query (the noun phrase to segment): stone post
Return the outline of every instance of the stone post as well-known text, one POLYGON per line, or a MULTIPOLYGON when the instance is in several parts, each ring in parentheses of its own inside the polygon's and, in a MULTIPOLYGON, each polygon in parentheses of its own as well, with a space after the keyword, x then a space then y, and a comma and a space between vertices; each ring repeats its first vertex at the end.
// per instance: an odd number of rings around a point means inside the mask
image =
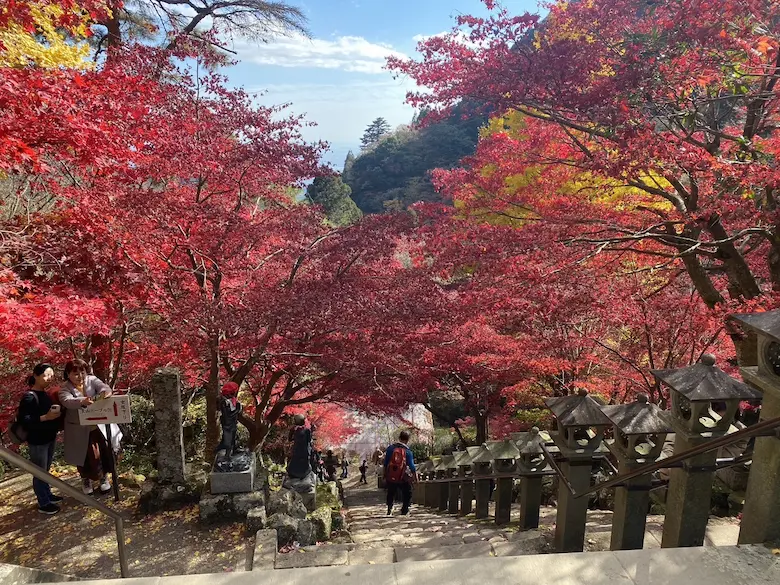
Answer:
MULTIPOLYGON (((434 509, 438 508, 439 490, 438 484, 429 482, 426 487, 426 506, 434 509)), ((433 477, 430 478, 432 481, 433 477)))
MULTIPOLYGON (((746 493, 738 544, 756 544, 773 541, 780 541, 780 437, 758 437, 756 441, 746 493)), ((780 387, 771 392, 765 388, 761 416, 761 421, 780 417, 780 387)))
MULTIPOLYGON (((558 491, 558 502, 554 543, 556 552, 582 552, 584 548, 585 528, 587 519, 588 497, 575 498, 568 490, 565 483, 561 480, 558 491)), ((591 458, 564 461, 561 465, 561 470, 572 486, 576 493, 580 493, 588 489, 590 485, 592 462, 591 458)))
MULTIPOLYGON (((644 475, 628 481, 626 486, 616 487, 610 550, 632 550, 643 549, 647 515, 650 499, 651 475, 644 475)), ((625 460, 619 462, 618 469, 621 475, 633 471, 640 464, 634 461, 625 460)))
POLYGON ((185 483, 185 460, 182 421, 182 411, 180 387, 180 377, 178 371, 174 369, 160 369, 152 376, 151 385, 154 408, 158 476, 160 481, 175 483, 185 483))
POLYGON ((414 487, 413 496, 413 502, 418 505, 426 505, 426 488, 427 484, 423 481, 419 481, 414 487))
POLYGON ((477 479, 475 482, 476 492, 475 496, 476 502, 475 517, 479 519, 488 517, 489 513, 490 487, 491 480, 488 478, 484 479, 477 479))
POLYGON ((496 480, 495 501, 495 521, 496 525, 504 525, 510 523, 511 519, 511 511, 513 484, 513 478, 502 477, 496 480))
POLYGON ((443 512, 448 510, 449 487, 450 481, 447 481, 447 477, 441 477, 442 481, 440 483, 436 484, 439 492, 438 503, 438 510, 443 512))
POLYGON ((520 526, 523 530, 539 528, 540 510, 542 495, 542 476, 532 476, 530 477, 523 477, 521 481, 520 506, 520 526))
POLYGON ((472 512, 472 503, 474 495, 474 481, 468 478, 460 482, 460 515, 464 516, 472 512))
POLYGON ((453 477, 453 472, 450 470, 449 475, 451 479, 448 483, 449 488, 448 493, 448 512, 452 514, 457 514, 459 511, 460 487, 461 483, 458 479, 453 477))
MULTIPOLYGON (((706 528, 711 508, 712 487, 715 474, 714 468, 718 452, 713 451, 685 460, 683 468, 676 468, 671 471, 667 494, 666 511, 662 541, 662 548, 695 547, 704 545, 706 528)), ((687 435, 677 430, 674 453, 679 453, 697 446, 709 440, 698 435, 687 435)))

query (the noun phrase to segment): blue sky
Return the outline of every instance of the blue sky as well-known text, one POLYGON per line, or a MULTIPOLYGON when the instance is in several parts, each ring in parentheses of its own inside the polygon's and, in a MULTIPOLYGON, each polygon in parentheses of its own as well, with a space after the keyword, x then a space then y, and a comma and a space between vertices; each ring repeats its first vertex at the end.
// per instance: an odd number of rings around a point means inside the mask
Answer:
MULTIPOLYGON (((458 14, 487 14, 481 0, 287 0, 303 9, 308 19, 313 39, 300 37, 280 38, 265 44, 257 44, 237 39, 231 42, 241 62, 225 71, 231 82, 254 92, 266 92, 256 99, 265 105, 291 103, 290 112, 304 114, 318 126, 304 130, 308 140, 325 140, 331 144, 331 150, 326 159, 339 169, 349 149, 357 151, 363 130, 376 117, 383 116, 393 127, 410 122, 413 109, 404 103, 405 93, 414 87, 409 79, 394 80, 391 73, 381 69, 388 54, 414 56, 416 44, 420 37, 434 35, 451 29, 458 14)), ((503 0, 512 13, 537 12, 537 0, 503 0)))

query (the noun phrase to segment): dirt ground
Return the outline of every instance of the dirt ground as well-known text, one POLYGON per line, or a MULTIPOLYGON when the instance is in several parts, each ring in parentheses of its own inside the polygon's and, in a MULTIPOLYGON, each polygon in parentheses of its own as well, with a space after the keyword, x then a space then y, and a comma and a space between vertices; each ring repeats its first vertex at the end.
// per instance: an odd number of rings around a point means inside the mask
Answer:
MULTIPOLYGON (((114 522, 97 511, 66 497, 61 512, 53 516, 39 514, 31 485, 31 475, 17 475, 0 482, 0 561, 85 578, 105 578, 120 577, 114 522)), ((173 512, 163 512, 147 516, 139 516, 136 511, 140 489, 122 486, 120 503, 115 504, 112 496, 96 496, 105 504, 122 512, 125 518, 125 540, 131 577, 162 576, 184 574, 245 571, 253 540, 245 535, 242 523, 233 523, 212 527, 200 527, 198 504, 173 512)), ((60 478, 77 487, 80 485, 75 471, 63 474, 60 478)))

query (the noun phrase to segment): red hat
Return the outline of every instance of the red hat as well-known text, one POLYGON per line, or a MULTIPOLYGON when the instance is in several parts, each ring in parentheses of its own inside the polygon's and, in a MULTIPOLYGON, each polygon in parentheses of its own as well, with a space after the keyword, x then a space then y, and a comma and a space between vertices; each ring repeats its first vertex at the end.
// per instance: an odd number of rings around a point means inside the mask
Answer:
POLYGON ((236 396, 239 390, 238 384, 232 381, 225 384, 222 388, 221 392, 223 396, 230 397, 236 396))

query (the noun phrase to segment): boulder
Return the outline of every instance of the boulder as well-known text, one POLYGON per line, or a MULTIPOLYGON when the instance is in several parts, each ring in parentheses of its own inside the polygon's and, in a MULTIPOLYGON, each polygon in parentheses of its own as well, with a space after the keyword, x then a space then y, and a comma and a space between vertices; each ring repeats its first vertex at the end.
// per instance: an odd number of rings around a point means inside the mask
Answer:
POLYGON ((207 523, 223 521, 228 519, 232 519, 232 501, 229 494, 220 494, 216 495, 210 494, 203 494, 199 502, 200 520, 207 523))
POLYGON ((305 506, 299 494, 293 491, 282 488, 281 490, 271 493, 266 506, 268 514, 272 516, 278 514, 282 514, 296 518, 302 519, 306 517, 307 511, 305 506))
POLYGON ((298 528, 298 519, 292 517, 283 513, 277 513, 267 518, 267 527, 277 531, 278 547, 285 546, 292 543, 296 539, 298 528))
POLYGON ((302 546, 307 546, 315 544, 317 542, 315 526, 311 520, 305 519, 299 519, 297 525, 295 540, 302 546))
POLYGON ((338 496, 338 490, 335 482, 327 482, 329 483, 318 484, 317 487, 316 499, 318 507, 328 506, 333 509, 341 509, 341 503, 338 496))
POLYGON ((340 531, 344 529, 345 525, 344 517, 340 511, 331 510, 331 531, 340 531))
POLYGON ((317 541, 324 541, 330 538, 332 527, 332 512, 330 507, 324 506, 318 508, 308 516, 310 520, 313 523, 317 541))
POLYGON ((250 510, 257 507, 265 507, 266 498, 263 491, 254 491, 245 493, 232 494, 234 511, 235 515, 241 519, 245 518, 250 510))
POLYGON ((265 528, 267 524, 267 518, 266 511, 264 506, 260 506, 252 509, 248 512, 245 523, 248 535, 256 534, 260 530, 265 528))
MULTIPOLYGON (((201 474, 188 474, 184 483, 175 483, 161 482, 154 478, 143 481, 139 498, 138 509, 141 514, 149 514, 164 510, 175 510, 198 502, 205 483, 205 476, 201 474)), ((136 480, 144 476, 135 476, 136 480)))

